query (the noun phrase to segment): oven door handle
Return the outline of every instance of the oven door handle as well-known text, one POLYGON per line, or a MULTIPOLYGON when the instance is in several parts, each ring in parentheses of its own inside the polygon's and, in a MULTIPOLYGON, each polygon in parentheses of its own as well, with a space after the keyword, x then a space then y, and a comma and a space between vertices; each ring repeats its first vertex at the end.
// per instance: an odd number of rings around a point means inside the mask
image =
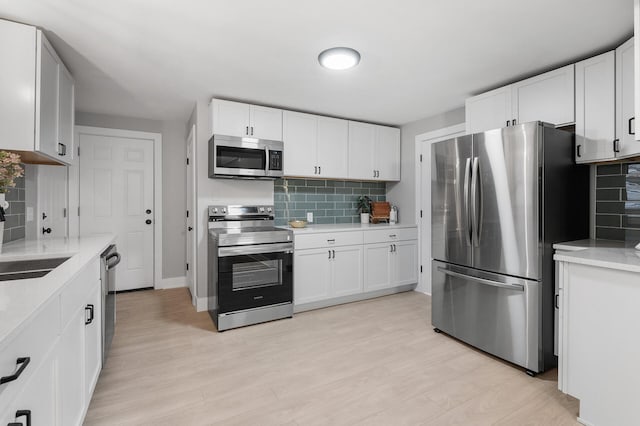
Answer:
POLYGON ((265 146, 265 156, 266 154, 265 163, 265 174, 267 175, 269 174, 270 166, 270 150, 268 146, 265 146))
POLYGON ((246 245, 242 246, 222 247, 218 248, 218 257, 225 257, 265 253, 293 253, 293 243, 276 243, 274 244, 246 245))

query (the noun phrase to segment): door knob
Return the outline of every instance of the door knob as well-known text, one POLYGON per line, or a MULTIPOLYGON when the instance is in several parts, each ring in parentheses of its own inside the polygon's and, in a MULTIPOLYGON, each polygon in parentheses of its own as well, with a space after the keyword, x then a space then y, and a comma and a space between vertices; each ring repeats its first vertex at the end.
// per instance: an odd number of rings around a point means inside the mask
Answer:
POLYGON ((190 225, 188 228, 188 231, 192 231, 193 229, 190 225))
POLYGON ((52 232, 51 228, 44 228, 43 226, 42 231, 42 233, 45 234, 50 234, 52 232))
POLYGON ((146 209, 146 214, 150 214, 153 212, 149 209, 146 209))
POLYGON ((149 219, 148 219, 144 222, 149 225, 150 224, 153 222, 149 219))

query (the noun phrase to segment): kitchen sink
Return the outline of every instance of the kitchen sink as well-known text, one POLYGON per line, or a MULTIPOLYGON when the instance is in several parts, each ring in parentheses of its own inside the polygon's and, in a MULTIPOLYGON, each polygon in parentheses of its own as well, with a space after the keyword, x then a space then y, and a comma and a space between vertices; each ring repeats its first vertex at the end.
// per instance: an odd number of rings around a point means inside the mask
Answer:
POLYGON ((10 261, 0 262, 0 281, 18 280, 32 278, 38 278, 46 275, 52 270, 70 258, 71 257, 64 257, 60 258, 51 258, 10 261))

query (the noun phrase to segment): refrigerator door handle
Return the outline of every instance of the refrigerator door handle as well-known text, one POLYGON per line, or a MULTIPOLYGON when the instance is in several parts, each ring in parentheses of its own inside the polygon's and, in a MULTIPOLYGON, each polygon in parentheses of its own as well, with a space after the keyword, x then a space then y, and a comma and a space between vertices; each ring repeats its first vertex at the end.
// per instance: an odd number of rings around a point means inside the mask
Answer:
POLYGON ((524 286, 519 284, 508 284, 500 282, 487 279, 464 274, 450 270, 444 267, 438 266, 437 270, 447 275, 465 279, 467 280, 474 281, 479 283, 496 287, 508 289, 516 291, 524 291, 524 286))
POLYGON ((472 165, 471 192, 471 206, 472 238, 472 242, 474 246, 478 247, 480 238, 481 206, 481 194, 479 194, 480 189, 479 162, 478 157, 474 157, 472 165))
POLYGON ((463 189, 463 193, 464 201, 463 205, 464 207, 464 218, 466 222, 465 224, 466 226, 465 233, 467 245, 471 247, 472 241, 472 237, 471 210, 469 205, 470 201, 470 193, 471 167, 471 157, 466 159, 465 169, 463 189))

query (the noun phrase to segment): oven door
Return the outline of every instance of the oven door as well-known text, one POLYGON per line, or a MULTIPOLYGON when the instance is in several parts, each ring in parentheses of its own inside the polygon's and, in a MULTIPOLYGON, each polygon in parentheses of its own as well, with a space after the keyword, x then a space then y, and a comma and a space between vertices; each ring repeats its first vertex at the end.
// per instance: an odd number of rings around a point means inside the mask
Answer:
POLYGON ((218 292, 219 314, 237 311, 282 303, 292 302, 293 288, 293 243, 278 243, 243 246, 221 247, 218 251, 218 292))

